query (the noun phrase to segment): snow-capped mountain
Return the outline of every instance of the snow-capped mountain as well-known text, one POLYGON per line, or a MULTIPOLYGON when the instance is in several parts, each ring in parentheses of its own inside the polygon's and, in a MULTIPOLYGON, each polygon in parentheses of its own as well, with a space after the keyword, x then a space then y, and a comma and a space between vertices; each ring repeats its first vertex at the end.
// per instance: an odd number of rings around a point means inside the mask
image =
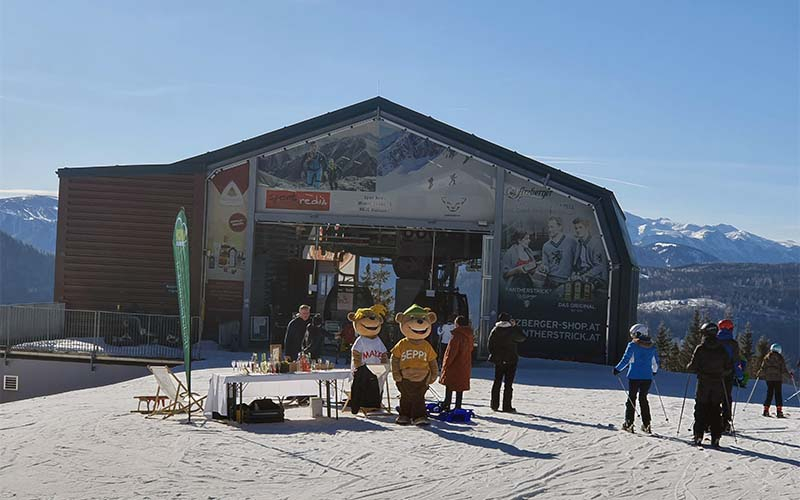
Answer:
POLYGON ((721 262, 738 263, 779 263, 800 262, 800 244, 791 241, 779 242, 767 239, 726 224, 706 226, 676 222, 666 218, 654 219, 643 218, 626 212, 626 222, 630 238, 634 246, 640 265, 658 267, 674 267, 693 264, 721 262))
POLYGON ((41 196, 37 195, 0 199, 0 230, 18 240, 31 245, 42 252, 51 254, 55 253, 56 232, 58 213, 58 198, 50 196, 41 196))

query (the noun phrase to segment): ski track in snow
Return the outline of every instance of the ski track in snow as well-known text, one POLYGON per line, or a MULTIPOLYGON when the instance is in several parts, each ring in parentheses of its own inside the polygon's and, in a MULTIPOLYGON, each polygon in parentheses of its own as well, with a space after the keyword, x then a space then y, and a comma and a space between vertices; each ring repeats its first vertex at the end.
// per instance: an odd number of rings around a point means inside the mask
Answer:
MULTIPOLYGON (((427 428, 396 426, 393 416, 354 417, 348 412, 340 412, 340 420, 308 418, 309 408, 289 408, 286 423, 236 427, 198 417, 188 426, 185 418, 145 420, 141 415, 128 412, 136 406, 132 396, 156 390, 151 376, 108 386, 0 405, 0 497, 20 498, 444 498, 581 498, 590 499, 651 498, 694 499, 793 498, 800 478, 799 411, 787 406, 791 417, 785 420, 760 417, 760 405, 739 403, 736 419, 738 441, 723 436, 723 450, 698 449, 688 444, 689 432, 675 433, 686 375, 662 373, 658 379, 670 421, 666 424, 656 393, 650 396, 654 436, 643 435, 638 426, 634 435, 620 431, 626 397, 605 366, 523 359, 515 385, 514 402, 519 414, 496 413, 488 409, 492 370, 484 365, 473 370, 472 390, 465 393, 464 404, 478 414, 470 425, 435 421, 427 428)), ((204 393, 211 372, 224 372, 226 368, 209 368, 193 372, 193 387, 204 393)), ((688 399, 681 424, 684 430, 691 426, 693 402, 688 399)), ((763 397, 763 389, 756 392, 755 401, 763 397)))

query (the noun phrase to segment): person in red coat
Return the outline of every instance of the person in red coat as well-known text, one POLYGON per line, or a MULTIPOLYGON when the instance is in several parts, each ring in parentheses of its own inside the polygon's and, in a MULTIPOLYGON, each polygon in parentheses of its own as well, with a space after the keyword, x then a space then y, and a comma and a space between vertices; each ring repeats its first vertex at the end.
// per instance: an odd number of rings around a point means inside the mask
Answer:
POLYGON ((468 318, 459 315, 455 320, 455 327, 452 332, 452 337, 445 350, 440 379, 440 383, 446 387, 445 398, 442 407, 442 411, 449 411, 453 393, 455 392, 455 409, 461 408, 463 392, 469 391, 472 361, 473 339, 473 332, 468 318))

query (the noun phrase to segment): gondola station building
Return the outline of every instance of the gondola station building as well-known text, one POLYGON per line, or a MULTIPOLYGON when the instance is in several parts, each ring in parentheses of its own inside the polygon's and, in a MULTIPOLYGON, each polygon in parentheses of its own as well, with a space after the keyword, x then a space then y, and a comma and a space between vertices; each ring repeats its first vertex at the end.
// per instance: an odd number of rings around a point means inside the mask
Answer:
MULTIPOLYGON (((309 304, 330 332, 345 328, 347 312, 379 302, 398 312, 415 303, 434 309, 442 321, 458 313, 471 318, 481 354, 499 311, 509 312, 528 337, 519 349, 524 356, 606 363, 618 359, 628 340, 627 328, 636 318, 638 272, 621 210, 612 192, 382 98, 377 97, 208 153, 167 164, 60 168, 55 300, 67 308, 165 314, 178 313, 171 245, 175 217, 182 206, 188 215, 192 314, 202 319, 202 337, 234 348, 260 350, 282 340, 286 325, 300 304, 309 304)), ((390 321, 386 335, 394 335, 390 321)))

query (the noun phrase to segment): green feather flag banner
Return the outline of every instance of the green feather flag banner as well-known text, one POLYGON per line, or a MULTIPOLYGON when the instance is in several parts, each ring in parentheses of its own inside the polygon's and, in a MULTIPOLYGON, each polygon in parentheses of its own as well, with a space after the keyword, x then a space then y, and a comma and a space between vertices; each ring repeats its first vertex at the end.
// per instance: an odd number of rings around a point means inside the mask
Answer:
POLYGON ((185 371, 187 384, 187 389, 191 394, 191 326, 190 303, 190 272, 188 226, 184 208, 181 208, 176 218, 173 235, 173 250, 178 297, 181 329, 184 354, 185 371))

